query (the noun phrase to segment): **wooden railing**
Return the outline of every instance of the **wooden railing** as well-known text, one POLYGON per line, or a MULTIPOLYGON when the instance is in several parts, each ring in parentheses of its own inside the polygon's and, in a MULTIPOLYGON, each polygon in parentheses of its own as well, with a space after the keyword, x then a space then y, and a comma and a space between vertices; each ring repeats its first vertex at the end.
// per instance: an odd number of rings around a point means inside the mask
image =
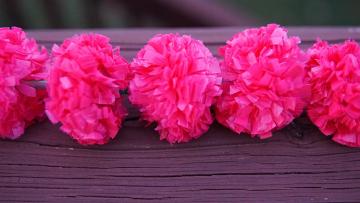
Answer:
MULTIPOLYGON (((101 202, 140 202, 146 200, 150 202, 250 202, 258 201, 267 202, 281 201, 286 202, 360 202, 360 149, 350 148, 337 144, 322 134, 310 123, 305 114, 296 121, 303 136, 298 136, 294 129, 287 127, 275 133, 272 138, 264 140, 253 139, 246 135, 237 135, 216 123, 211 126, 210 130, 199 139, 188 143, 171 145, 163 141, 159 141, 159 137, 152 126, 146 127, 135 119, 130 119, 125 122, 117 137, 106 145, 85 147, 78 144, 46 120, 27 129, 23 137, 16 141, 0 140, 0 202, 101 202)), ((113 45, 119 45, 124 56, 130 61, 151 36, 157 33, 177 32, 189 34, 198 39, 203 40, 216 56, 217 48, 242 28, 215 28, 213 29, 127 29, 105 30, 55 30, 33 31, 28 34, 50 49, 53 43, 61 43, 63 39, 79 32, 99 32, 111 37, 113 45)), ((341 42, 349 38, 360 40, 360 28, 289 27, 290 35, 299 35, 303 41, 302 48, 307 49, 317 37, 334 42, 341 42)), ((137 117, 137 110, 129 105, 130 116, 137 117)))

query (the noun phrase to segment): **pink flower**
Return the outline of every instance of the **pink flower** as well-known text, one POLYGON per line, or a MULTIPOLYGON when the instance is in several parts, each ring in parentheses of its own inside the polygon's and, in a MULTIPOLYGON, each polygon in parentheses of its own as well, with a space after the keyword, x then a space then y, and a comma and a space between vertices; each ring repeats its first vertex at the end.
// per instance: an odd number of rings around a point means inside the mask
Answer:
POLYGON ((120 55, 119 49, 113 49, 109 42, 109 38, 98 34, 81 34, 65 40, 60 47, 55 45, 52 50, 53 55, 50 73, 48 80, 48 91, 49 97, 46 103, 46 112, 50 120, 54 123, 61 122, 61 129, 75 139, 81 144, 103 144, 115 137, 126 114, 125 109, 122 105, 119 90, 127 88, 128 82, 129 65, 120 55))
POLYGON ((312 97, 307 111, 308 115, 314 124, 326 135, 334 135, 332 139, 341 144, 353 147, 360 147, 360 57, 360 46, 354 41, 347 41, 342 44, 329 45, 324 41, 318 41, 308 52, 310 59, 307 64, 309 78, 310 78, 312 97))
POLYGON ((305 77, 306 73, 305 68, 306 56, 301 50, 298 45, 301 40, 297 37, 288 37, 285 29, 273 24, 266 25, 268 26, 254 29, 248 29, 235 35, 227 44, 218 51, 225 58, 220 64, 222 69, 223 81, 223 93, 217 102, 216 107, 216 118, 220 123, 238 133, 244 132, 248 133, 252 136, 258 135, 261 139, 271 137, 273 130, 279 129, 287 125, 296 117, 300 115, 308 101, 309 95, 309 86, 306 81, 305 77))
POLYGON ((11 28, 0 28, 0 108, 0 138, 4 138, 15 139, 19 137, 24 133, 24 129, 32 123, 36 119, 40 119, 44 114, 44 104, 43 100, 46 92, 43 90, 37 90, 30 85, 31 81, 39 80, 44 78, 45 68, 45 63, 48 57, 46 49, 42 47, 40 50, 35 40, 27 38, 25 33, 22 29, 15 27, 11 28))
POLYGON ((160 139, 166 139, 169 143, 185 142, 199 137, 208 130, 209 125, 214 121, 210 111, 210 107, 214 102, 216 97, 221 94, 220 83, 221 85, 220 69, 217 61, 201 41, 193 39, 189 36, 180 36, 176 34, 160 34, 152 38, 148 43, 137 55, 131 65, 133 70, 133 78, 129 85, 130 95, 130 101, 137 106, 139 106, 142 114, 142 118, 150 123, 157 122, 156 130, 160 132, 160 139))

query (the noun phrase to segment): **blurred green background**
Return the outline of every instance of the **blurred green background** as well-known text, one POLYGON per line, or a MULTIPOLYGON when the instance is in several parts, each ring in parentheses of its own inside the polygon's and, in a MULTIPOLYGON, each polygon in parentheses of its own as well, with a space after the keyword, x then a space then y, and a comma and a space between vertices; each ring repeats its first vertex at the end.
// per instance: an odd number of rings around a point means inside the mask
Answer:
POLYGON ((360 0, 267 0, 207 0, 0 0, 0 26, 17 26, 29 29, 60 28, 100 28, 107 27, 111 28, 118 27, 191 27, 214 26, 235 26, 258 25, 274 22, 284 25, 360 25, 360 0))

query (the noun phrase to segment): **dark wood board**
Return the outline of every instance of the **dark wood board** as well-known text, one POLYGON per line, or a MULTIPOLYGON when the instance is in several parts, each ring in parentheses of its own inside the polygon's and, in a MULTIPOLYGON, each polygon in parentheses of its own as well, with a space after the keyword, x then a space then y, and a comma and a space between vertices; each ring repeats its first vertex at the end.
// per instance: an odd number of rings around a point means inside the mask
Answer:
MULTIPOLYGON (((304 115, 296 120, 304 137, 297 137, 295 131, 288 127, 276 132, 272 138, 266 140, 254 139, 244 134, 238 135, 216 123, 211 126, 210 130, 199 139, 188 143, 171 145, 164 141, 159 141, 159 136, 154 130, 154 126, 144 127, 143 123, 131 119, 125 122, 117 137, 108 144, 101 146, 80 146, 47 120, 32 125, 21 138, 15 141, 0 140, 0 202, 183 202, 360 202, 360 149, 345 147, 335 143, 320 133, 304 115)), ((52 30, 30 31, 29 35, 35 38, 48 48, 75 33, 86 32, 96 32, 105 34, 111 37, 113 44, 121 46, 123 55, 130 61, 151 36, 157 33, 177 32, 191 35, 203 41, 217 56, 217 48, 225 43, 228 38, 244 28, 215 28, 207 29, 126 29, 104 30, 52 30)), ((289 32, 293 35, 299 35, 303 41, 303 48, 309 47, 317 37, 335 42, 340 42, 346 39, 360 39, 360 28, 336 27, 290 27, 289 32)), ((130 117, 137 116, 136 109, 130 106, 130 117)))

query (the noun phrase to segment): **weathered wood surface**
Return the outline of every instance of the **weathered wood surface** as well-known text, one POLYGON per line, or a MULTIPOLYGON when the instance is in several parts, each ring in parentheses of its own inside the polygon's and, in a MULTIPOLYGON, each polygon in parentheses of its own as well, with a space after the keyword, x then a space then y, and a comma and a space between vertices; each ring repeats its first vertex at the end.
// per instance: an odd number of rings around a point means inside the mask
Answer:
MULTIPOLYGON (((245 135, 238 135, 215 123, 211 126, 210 130, 199 139, 185 144, 170 145, 163 141, 159 141, 157 133, 150 127, 145 128, 142 123, 129 119, 114 140, 103 146, 84 147, 77 144, 48 121, 36 124, 27 129, 26 133, 21 139, 14 141, 0 140, 0 202, 186 202, 356 202, 360 202, 360 149, 348 148, 337 144, 321 134, 304 116, 297 120, 304 135, 300 138, 295 136, 294 130, 286 128, 275 133, 273 137, 266 140, 252 139, 245 135)), ((216 29, 172 29, 90 30, 110 36, 114 45, 120 45, 124 55, 129 61, 151 36, 157 33, 176 32, 189 34, 204 41, 216 55, 217 47, 242 28, 221 28, 216 29)), ((336 43, 350 38, 360 40, 360 28, 318 28, 298 27, 289 29, 291 34, 300 36, 303 40, 303 48, 309 47, 318 36, 336 43)), ((59 43, 66 37, 85 30, 57 30, 47 31, 32 31, 30 35, 49 48, 55 43, 59 43)), ((136 116, 136 110, 131 108, 131 116, 136 116)))

